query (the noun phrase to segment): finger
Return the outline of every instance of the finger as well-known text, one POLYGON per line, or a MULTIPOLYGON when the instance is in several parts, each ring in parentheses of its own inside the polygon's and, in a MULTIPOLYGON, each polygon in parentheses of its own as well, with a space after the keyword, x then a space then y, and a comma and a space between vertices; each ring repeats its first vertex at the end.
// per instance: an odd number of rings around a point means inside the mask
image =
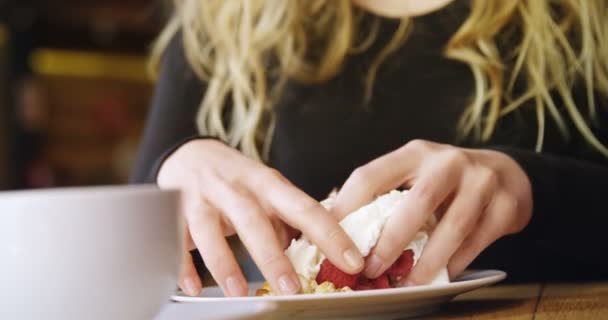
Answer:
MULTIPOLYGON (((199 296, 202 289, 202 283, 195 266, 190 251, 196 248, 191 236, 188 225, 185 219, 179 221, 183 224, 184 232, 184 238, 183 236, 184 248, 180 262, 179 281, 179 286, 183 292, 190 296, 199 296)), ((180 195, 181 208, 185 209, 187 203, 190 198, 190 194, 186 192, 182 192, 180 195)), ((182 215, 185 217, 187 213, 182 211, 182 215)))
POLYGON ((497 184, 497 179, 493 172, 487 169, 470 170, 465 176, 457 194, 431 236, 421 256, 407 280, 411 284, 425 284, 430 283, 441 269, 447 266, 450 258, 472 231, 475 225, 482 215, 491 199, 497 184))
POLYGON ((279 173, 270 170, 262 172, 262 176, 248 181, 256 181, 252 188, 259 198, 268 201, 276 211, 280 218, 291 226, 299 230, 318 246, 323 253, 332 263, 345 272, 353 274, 360 272, 364 264, 363 258, 355 245, 333 216, 316 201, 281 177, 279 173), (267 197, 270 193, 273 197, 267 197))
POLYGON ((396 150, 372 161, 365 165, 353 171, 340 190, 337 196, 336 201, 331 211, 340 220, 349 214, 367 204, 379 196, 402 185, 407 179, 413 179, 412 174, 416 172, 420 162, 419 148, 413 148, 409 147, 396 150))
POLYGON ((494 241, 485 229, 489 228, 485 216, 476 226, 474 231, 466 238, 458 249, 450 259, 448 265, 447 264, 448 270, 449 278, 453 279, 466 269, 477 256, 488 246, 494 241))
POLYGON ((199 276, 196 269, 191 256, 190 251, 185 250, 182 256, 180 267, 179 285, 183 292, 190 296, 198 296, 202 288, 202 284, 199 276))
POLYGON ((455 190, 459 183, 459 170, 447 165, 442 161, 437 161, 416 181, 403 200, 397 204, 394 212, 386 222, 376 245, 367 259, 366 263, 365 274, 368 278, 375 278, 382 274, 399 256, 403 250, 412 240, 416 234, 429 218, 445 200, 455 190))
POLYGON ((189 229, 188 225, 186 224, 184 225, 185 231, 185 236, 184 238, 185 244, 184 248, 188 251, 191 251, 196 249, 196 245, 192 239, 189 229))
POLYGON ((484 214, 469 237, 463 242, 458 250, 454 254, 450 260, 448 266, 448 271, 451 279, 457 276, 467 268, 482 251, 504 234, 505 227, 502 223, 503 217, 512 215, 512 210, 511 202, 505 193, 500 192, 495 195, 486 209, 484 214))
POLYGON ((268 217, 271 224, 282 248, 285 249, 290 245, 291 240, 297 237, 299 231, 286 224, 284 221, 282 221, 274 208, 268 202, 258 198, 258 203, 266 213, 267 218, 268 217))
POLYGON ((224 236, 218 210, 207 203, 201 198, 199 201, 194 203, 190 202, 190 210, 187 210, 187 218, 191 235, 210 273, 222 289, 226 296, 234 297, 247 295, 247 283, 233 254, 224 236))
POLYGON ((231 186, 223 181, 218 181, 215 185, 217 196, 221 195, 222 199, 215 198, 214 204, 228 216, 241 240, 264 276, 270 283, 273 288, 277 288, 281 294, 297 294, 300 290, 300 283, 293 267, 284 253, 283 248, 264 210, 260 205, 254 195, 242 188, 231 186))
POLYGON ((292 239, 297 238, 298 231, 294 229, 284 223, 284 222, 277 218, 270 218, 271 223, 277 237, 282 248, 285 249, 290 245, 292 239))

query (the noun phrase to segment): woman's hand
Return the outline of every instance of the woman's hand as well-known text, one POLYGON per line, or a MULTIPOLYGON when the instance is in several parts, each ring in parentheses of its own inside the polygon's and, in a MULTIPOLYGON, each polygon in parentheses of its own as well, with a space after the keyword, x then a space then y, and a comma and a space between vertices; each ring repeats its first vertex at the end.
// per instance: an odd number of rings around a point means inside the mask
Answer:
POLYGON ((442 267, 447 266, 451 278, 462 272, 480 252, 497 239, 505 235, 521 231, 531 218, 532 206, 531 186, 528 177, 513 159, 502 153, 494 151, 466 149, 419 140, 415 140, 401 148, 355 170, 339 193, 333 211, 340 218, 371 201, 378 195, 399 187, 410 188, 406 201, 402 201, 387 222, 376 246, 366 260, 365 275, 371 278, 377 277, 391 265, 431 215, 436 214, 439 222, 414 269, 406 281, 408 285, 429 283, 442 267))
MULTIPOLYGON (((272 287, 284 294, 295 294, 300 288, 300 282, 284 251, 294 233, 292 227, 299 230, 315 243, 335 265, 350 273, 360 272, 364 265, 363 259, 355 246, 333 217, 317 202, 295 187, 276 171, 244 156, 237 151, 220 142, 213 140, 194 140, 183 145, 164 162, 159 172, 158 183, 161 188, 179 188, 182 192, 182 211, 187 224, 187 249, 192 249, 195 244, 211 274, 227 296, 241 296, 247 294, 247 283, 225 238, 237 234, 272 287)), ((188 295, 198 295, 202 287, 188 250, 183 255, 179 285, 188 295)))

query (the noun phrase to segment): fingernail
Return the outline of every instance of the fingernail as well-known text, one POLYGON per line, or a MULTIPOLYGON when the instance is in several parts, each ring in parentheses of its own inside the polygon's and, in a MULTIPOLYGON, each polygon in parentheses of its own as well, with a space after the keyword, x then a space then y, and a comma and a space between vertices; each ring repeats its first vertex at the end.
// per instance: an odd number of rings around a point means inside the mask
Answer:
POLYGON ((354 269, 359 269, 363 266, 364 262, 362 257, 360 253, 357 251, 353 249, 349 249, 345 251, 344 251, 343 255, 345 260, 350 267, 354 269))
POLYGON ((300 286, 299 281, 296 281, 292 276, 286 275, 284 275, 279 278, 278 283, 279 281, 279 288, 282 294, 287 294, 285 295, 293 294, 297 294, 300 290, 300 286))
POLYGON ((229 295, 233 297, 241 296, 245 294, 245 292, 244 294, 245 289, 241 281, 235 276, 231 276, 226 279, 225 284, 229 295))
POLYGON ((377 255, 373 254, 367 259, 367 265, 364 272, 367 277, 372 279, 377 277, 379 272, 383 265, 382 261, 377 255))
POLYGON ((185 293, 190 296, 198 296, 199 292, 198 288, 195 283, 195 280, 190 277, 186 277, 183 282, 184 286, 185 293))

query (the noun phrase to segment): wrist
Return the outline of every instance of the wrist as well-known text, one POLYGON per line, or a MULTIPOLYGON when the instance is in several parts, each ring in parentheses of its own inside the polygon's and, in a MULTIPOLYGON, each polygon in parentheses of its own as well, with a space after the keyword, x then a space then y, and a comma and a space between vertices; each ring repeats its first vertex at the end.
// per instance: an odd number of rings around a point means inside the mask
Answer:
POLYGON ((167 170, 169 160, 174 157, 177 152, 185 148, 189 148, 191 145, 196 144, 203 142, 216 143, 223 143, 222 141, 214 137, 206 136, 195 135, 183 139, 174 145, 162 154, 157 161, 153 171, 153 181, 160 185, 161 185, 163 172, 167 170))

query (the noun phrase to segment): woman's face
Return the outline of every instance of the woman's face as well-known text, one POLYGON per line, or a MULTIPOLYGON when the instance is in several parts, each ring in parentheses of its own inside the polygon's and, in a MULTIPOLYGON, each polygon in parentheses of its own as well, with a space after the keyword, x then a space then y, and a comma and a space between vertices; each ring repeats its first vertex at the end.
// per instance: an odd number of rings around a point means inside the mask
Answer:
POLYGON ((351 0, 357 5, 378 15, 393 18, 398 18, 412 16, 419 16, 438 10, 454 0, 351 0))

